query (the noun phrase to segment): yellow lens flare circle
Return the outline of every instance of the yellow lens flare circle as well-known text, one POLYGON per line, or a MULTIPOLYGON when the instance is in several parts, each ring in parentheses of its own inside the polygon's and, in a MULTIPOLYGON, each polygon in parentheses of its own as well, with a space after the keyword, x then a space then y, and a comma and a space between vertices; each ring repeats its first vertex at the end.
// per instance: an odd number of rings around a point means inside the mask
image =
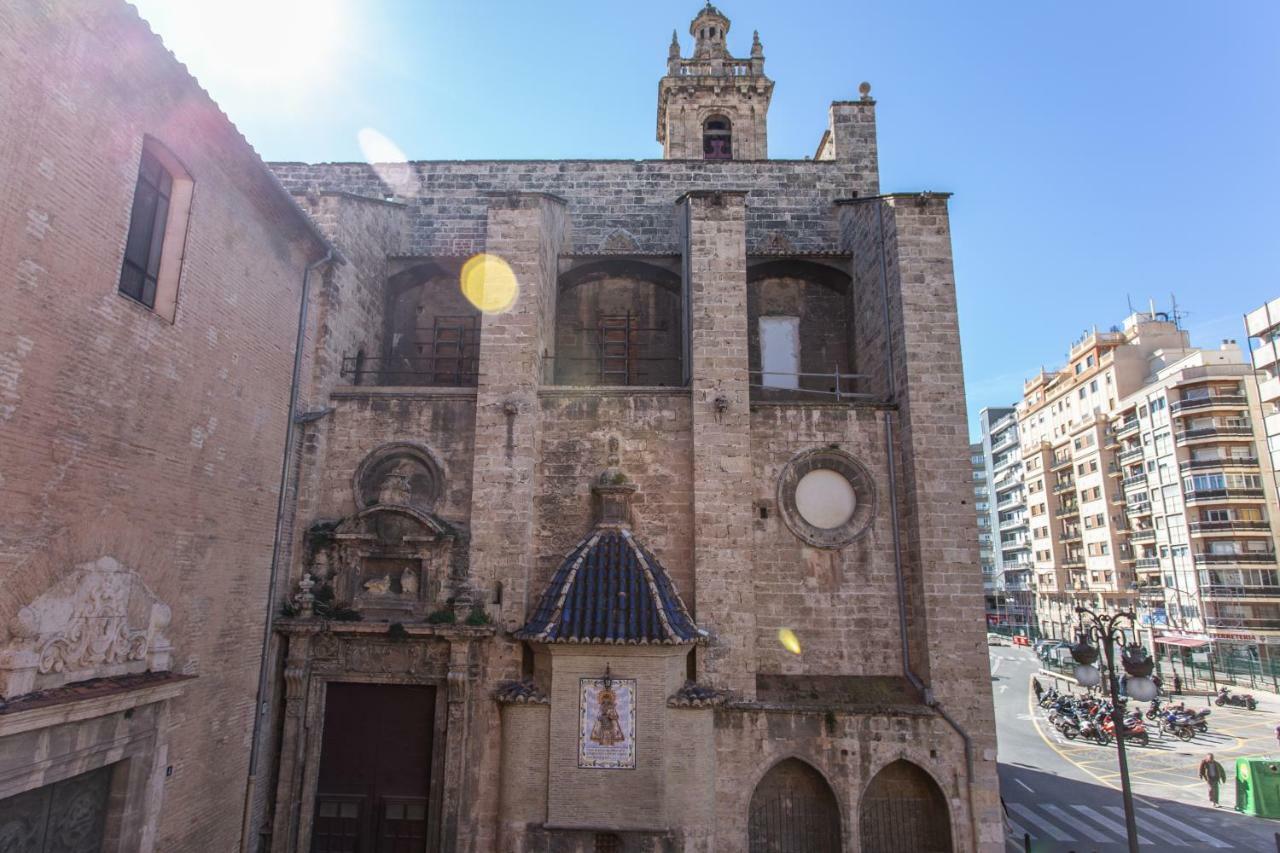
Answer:
POLYGON ((465 262, 460 273, 460 284, 462 293, 477 309, 486 314, 502 313, 514 306, 518 293, 518 284, 512 268, 500 257, 482 253, 474 256, 465 262))
POLYGON ((779 643, 788 651, 798 656, 802 651, 800 642, 794 631, 788 628, 780 628, 777 635, 779 643))

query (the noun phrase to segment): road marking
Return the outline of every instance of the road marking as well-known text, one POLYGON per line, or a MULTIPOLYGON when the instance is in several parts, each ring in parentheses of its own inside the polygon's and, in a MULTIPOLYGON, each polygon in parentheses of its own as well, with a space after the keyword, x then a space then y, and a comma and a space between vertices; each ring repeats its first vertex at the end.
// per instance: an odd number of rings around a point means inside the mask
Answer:
POLYGON ((1005 659, 1001 657, 996 657, 995 662, 991 668, 992 674, 996 673, 999 669, 1000 665, 1005 659))
POLYGON ((1185 822, 1177 820, 1161 812, 1147 812, 1144 816, 1166 823, 1178 831, 1203 843, 1216 848, 1227 848, 1233 846, 1229 843, 1225 843, 1202 832, 1185 822))
MULTIPOLYGON (((1127 838, 1127 828, 1122 824, 1102 814, 1087 806, 1081 805, 1072 805, 1071 807, 1086 817, 1105 827, 1119 834, 1121 838, 1127 838)), ((1138 839, 1141 844, 1151 844, 1150 840, 1142 835, 1139 829, 1138 839)))
POLYGON ((1035 793, 1033 789, 1025 783, 1020 780, 1015 778, 1014 781, 1023 787, 1028 791, 1034 794, 1035 793))
POLYGON ((1056 840, 1063 841, 1071 841, 1072 837, 1052 823, 1036 814, 1033 810, 1026 806, 1016 803, 1010 803, 1007 807, 1018 812, 1028 823, 1039 826, 1049 835, 1056 840))
MULTIPOLYGON (((1183 838, 1172 835, 1165 830, 1147 823, 1146 825, 1141 827, 1141 831, 1154 835, 1172 845, 1180 845, 1184 843, 1183 838)), ((1106 806, 1105 808, 1113 814, 1120 820, 1124 820, 1124 810, 1122 806, 1106 806)), ((1137 811, 1135 808, 1135 824, 1139 824, 1137 811)))
POLYGON ((998 689, 998 692, 1003 693, 1008 689, 1008 685, 1000 685, 998 689))
POLYGON ((1042 804, 1042 808, 1050 813, 1066 825, 1079 830, 1088 840, 1096 842, 1112 842, 1110 836, 1095 829, 1087 823, 1075 819, 1058 806, 1051 804, 1042 804))

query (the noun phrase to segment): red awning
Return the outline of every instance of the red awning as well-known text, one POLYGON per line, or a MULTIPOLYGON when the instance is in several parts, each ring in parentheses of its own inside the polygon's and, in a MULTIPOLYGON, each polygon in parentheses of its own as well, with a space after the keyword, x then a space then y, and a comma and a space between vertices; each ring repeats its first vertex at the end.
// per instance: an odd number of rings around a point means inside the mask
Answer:
POLYGON ((1208 640, 1176 636, 1160 636, 1154 638, 1154 642, 1158 644, 1191 648, 1196 648, 1209 645, 1208 640))

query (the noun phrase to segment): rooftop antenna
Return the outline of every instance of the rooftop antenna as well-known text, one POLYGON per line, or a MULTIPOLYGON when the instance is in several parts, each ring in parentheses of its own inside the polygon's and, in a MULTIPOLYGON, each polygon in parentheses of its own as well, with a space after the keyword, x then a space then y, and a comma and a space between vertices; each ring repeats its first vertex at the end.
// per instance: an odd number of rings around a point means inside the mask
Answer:
POLYGON ((1171 292, 1170 296, 1171 300, 1171 317, 1177 329, 1181 329, 1180 321, 1186 315, 1178 309, 1175 295, 1171 292))
POLYGON ((1126 299, 1128 306, 1129 311, 1129 315, 1131 315, 1135 312, 1131 296, 1126 292, 1126 299))

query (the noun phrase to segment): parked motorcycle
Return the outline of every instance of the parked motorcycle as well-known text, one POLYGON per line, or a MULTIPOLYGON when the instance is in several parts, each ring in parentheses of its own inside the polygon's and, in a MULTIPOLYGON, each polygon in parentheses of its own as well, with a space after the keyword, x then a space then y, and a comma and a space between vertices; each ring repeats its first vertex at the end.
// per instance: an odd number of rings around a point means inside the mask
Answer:
MULTIPOLYGON (((1150 745, 1150 736, 1139 714, 1135 712, 1126 716, 1123 722, 1123 728, 1121 734, 1126 741, 1132 742, 1144 747, 1150 745)), ((1112 715, 1107 715, 1101 722, 1102 729, 1113 738, 1116 734, 1114 719, 1112 715)))
POLYGON ((1218 694, 1214 701, 1215 705, 1219 706, 1228 705, 1247 708, 1249 710, 1255 710, 1257 707, 1257 703, 1252 694, 1232 694, 1225 685, 1219 689, 1218 694))

